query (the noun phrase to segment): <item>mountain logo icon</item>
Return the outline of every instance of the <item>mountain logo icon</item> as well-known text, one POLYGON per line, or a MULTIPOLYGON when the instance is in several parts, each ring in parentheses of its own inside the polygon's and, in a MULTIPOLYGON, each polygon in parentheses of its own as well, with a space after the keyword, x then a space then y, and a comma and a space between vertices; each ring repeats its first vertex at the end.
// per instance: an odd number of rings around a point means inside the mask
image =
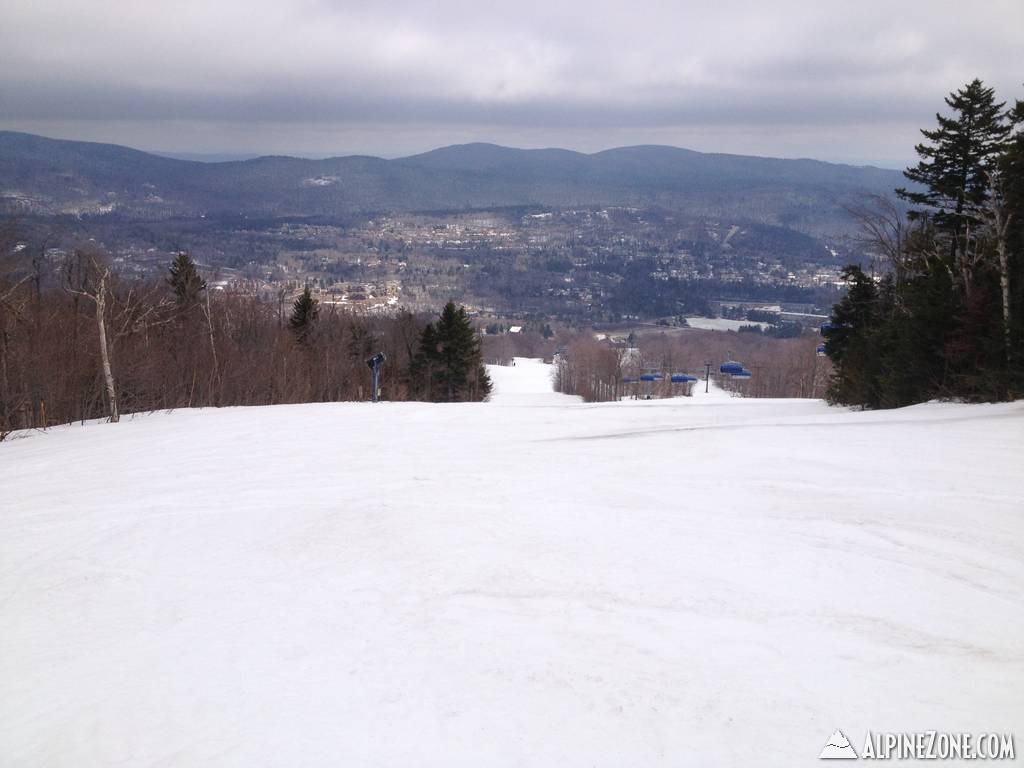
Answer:
POLYGON ((850 742, 840 729, 836 729, 828 742, 819 755, 819 759, 858 759, 858 756, 850 742))

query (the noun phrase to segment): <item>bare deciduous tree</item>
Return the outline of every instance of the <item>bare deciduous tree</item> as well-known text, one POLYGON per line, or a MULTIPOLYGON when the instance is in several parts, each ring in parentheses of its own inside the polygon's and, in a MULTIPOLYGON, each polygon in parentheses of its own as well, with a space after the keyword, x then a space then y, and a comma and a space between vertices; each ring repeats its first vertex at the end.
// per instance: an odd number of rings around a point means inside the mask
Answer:
POLYGON ((1004 193, 1002 176, 998 169, 992 169, 987 175, 989 186, 989 196, 983 212, 984 227, 994 244, 996 255, 996 261, 999 277, 1005 353, 1008 362, 1012 356, 1012 347, 1011 332, 1012 326, 1010 272, 1008 235, 1013 219, 1013 210, 1007 205, 1004 193))
POLYGON ((910 227, 904 212, 891 198, 880 195, 871 195, 862 206, 843 206, 856 219, 863 233, 862 240, 869 250, 878 253, 887 263, 897 285, 902 284, 907 274, 907 239, 910 227))
POLYGON ((71 293, 91 300, 94 306, 102 371, 106 390, 110 422, 115 423, 120 420, 120 413, 117 390, 111 362, 111 345, 108 337, 106 313, 110 275, 109 265, 105 264, 97 254, 77 251, 73 257, 79 267, 84 261, 86 269, 76 269, 68 263, 65 273, 65 288, 71 293))

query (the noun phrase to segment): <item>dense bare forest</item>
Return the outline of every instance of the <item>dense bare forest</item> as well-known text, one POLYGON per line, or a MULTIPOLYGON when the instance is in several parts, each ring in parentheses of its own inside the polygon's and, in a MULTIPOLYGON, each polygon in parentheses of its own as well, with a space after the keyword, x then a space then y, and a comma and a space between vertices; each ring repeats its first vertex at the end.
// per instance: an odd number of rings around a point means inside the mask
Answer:
POLYGON ((748 397, 823 397, 832 368, 825 358, 815 355, 819 339, 813 334, 787 339, 774 339, 760 334, 693 330, 679 333, 645 333, 637 335, 632 345, 597 339, 592 336, 581 336, 570 343, 557 361, 555 386, 558 391, 582 396, 588 402, 607 401, 645 393, 647 389, 628 382, 646 371, 664 374, 665 379, 650 386, 650 394, 655 397, 683 394, 686 388, 672 387, 670 377, 674 372, 703 376, 706 362, 718 386, 748 397), (719 375, 719 365, 730 359, 740 359, 754 375, 747 381, 719 375))
MULTIPOLYGON (((2 233, 0 273, 0 437, 14 429, 34 428, 103 417, 116 421, 122 413, 202 406, 251 405, 369 399, 372 376, 365 359, 381 351, 388 357, 381 375, 381 395, 385 400, 432 399, 445 364, 412 365, 417 356, 423 361, 422 341, 429 319, 406 313, 388 316, 353 314, 332 305, 287 306, 245 294, 208 289, 186 255, 174 263, 166 279, 122 279, 102 252, 79 247, 58 262, 47 259, 43 248, 34 257, 18 250, 15 226, 6 224, 2 233)), ((476 387, 455 395, 461 399, 479 399, 487 393, 476 387)), ((467 353, 479 357, 478 347, 467 353)))

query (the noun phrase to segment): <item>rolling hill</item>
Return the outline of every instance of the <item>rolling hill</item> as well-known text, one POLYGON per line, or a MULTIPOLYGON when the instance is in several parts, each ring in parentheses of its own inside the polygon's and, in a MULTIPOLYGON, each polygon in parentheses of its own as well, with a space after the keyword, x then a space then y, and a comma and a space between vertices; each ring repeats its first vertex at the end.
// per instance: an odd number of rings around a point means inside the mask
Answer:
POLYGON ((900 172, 870 167, 855 167, 808 160, 787 160, 697 152, 665 146, 626 147, 590 154, 558 149, 515 149, 486 144, 458 145, 399 159, 352 156, 317 160, 271 156, 242 161, 207 163, 169 158, 113 145, 56 140, 20 133, 0 132, 0 192, 13 209, 36 214, 111 215, 139 219, 220 214, 266 216, 326 216, 385 211, 443 211, 504 207, 648 206, 686 210, 692 214, 737 217, 820 234, 851 225, 841 204, 872 194, 886 194, 905 182, 900 172))

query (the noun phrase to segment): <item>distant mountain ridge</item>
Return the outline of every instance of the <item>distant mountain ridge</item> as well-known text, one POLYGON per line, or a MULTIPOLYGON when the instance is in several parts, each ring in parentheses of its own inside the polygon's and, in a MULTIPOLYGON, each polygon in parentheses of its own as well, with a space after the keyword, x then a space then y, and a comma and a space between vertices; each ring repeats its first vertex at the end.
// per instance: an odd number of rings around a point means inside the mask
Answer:
POLYGON ((899 171, 822 162, 707 153, 665 146, 631 146, 589 154, 562 149, 518 149, 483 143, 456 145, 393 160, 358 155, 321 159, 269 156, 245 160, 206 162, 166 157, 115 145, 50 139, 25 133, 0 132, 0 194, 12 208, 33 214, 112 215, 141 219, 204 215, 315 216, 404 211, 442 211, 521 206, 564 207, 603 206, 652 206, 703 215, 740 217, 819 234, 851 225, 843 205, 873 194, 887 194, 907 182, 899 171))

